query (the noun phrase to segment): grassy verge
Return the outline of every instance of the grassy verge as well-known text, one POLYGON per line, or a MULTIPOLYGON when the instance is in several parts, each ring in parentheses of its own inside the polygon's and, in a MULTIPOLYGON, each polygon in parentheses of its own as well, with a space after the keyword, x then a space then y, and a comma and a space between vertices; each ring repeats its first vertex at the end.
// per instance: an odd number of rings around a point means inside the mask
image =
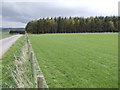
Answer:
POLYGON ((16 87, 16 84, 15 84, 13 79, 11 75, 10 68, 12 68, 13 62, 15 61, 14 56, 15 53, 17 57, 18 56, 19 56, 21 51, 22 45, 23 47, 23 42, 24 36, 20 37, 15 43, 16 44, 12 44, 14 45, 7 51, 9 52, 6 52, 4 56, 2 58, 2 87, 5 88, 9 88, 13 87, 11 88, 16 87))
POLYGON ((48 84, 50 88, 60 88, 58 87, 65 88, 117 88, 118 86, 118 34, 116 33, 89 33, 83 33, 81 34, 55 34, 29 35, 30 40, 41 68, 48 84))

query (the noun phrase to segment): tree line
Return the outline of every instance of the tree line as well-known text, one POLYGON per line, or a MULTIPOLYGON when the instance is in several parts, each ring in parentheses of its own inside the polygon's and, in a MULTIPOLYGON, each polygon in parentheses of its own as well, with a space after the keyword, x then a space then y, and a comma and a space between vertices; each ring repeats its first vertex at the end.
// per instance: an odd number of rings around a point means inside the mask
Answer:
POLYGON ((91 32, 119 32, 118 27, 120 26, 120 22, 119 17, 115 16, 108 16, 110 17, 106 16, 106 17, 101 16, 97 17, 98 16, 94 17, 90 16, 92 17, 87 18, 81 17, 68 17, 70 18, 62 17, 48 18, 44 18, 37 20, 33 20, 27 23, 26 27, 25 28, 28 33, 38 34, 51 33, 74 33, 91 32))

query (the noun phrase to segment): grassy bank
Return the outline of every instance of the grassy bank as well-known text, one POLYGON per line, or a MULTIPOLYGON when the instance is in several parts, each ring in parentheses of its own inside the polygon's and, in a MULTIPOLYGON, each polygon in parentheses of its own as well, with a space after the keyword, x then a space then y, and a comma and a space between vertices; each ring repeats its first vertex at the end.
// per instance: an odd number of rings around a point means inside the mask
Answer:
POLYGON ((21 50, 21 49, 23 45, 24 36, 20 37, 15 43, 14 45, 13 43, 13 45, 5 54, 2 58, 2 87, 5 88, 16 87, 16 85, 11 75, 11 73, 10 69, 12 69, 13 62, 15 61, 14 56, 15 53, 17 57, 18 55, 19 57, 21 50))

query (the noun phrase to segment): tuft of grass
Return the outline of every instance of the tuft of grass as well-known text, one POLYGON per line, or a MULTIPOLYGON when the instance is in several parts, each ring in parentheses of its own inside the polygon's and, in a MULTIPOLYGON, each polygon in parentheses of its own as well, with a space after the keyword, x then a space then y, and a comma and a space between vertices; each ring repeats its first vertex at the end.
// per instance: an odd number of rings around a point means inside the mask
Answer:
POLYGON ((51 34, 33 35, 29 35, 30 40, 32 44, 34 50, 36 54, 37 59, 40 65, 41 69, 50 88, 117 88, 118 86, 118 33, 83 33, 81 34, 51 34))
POLYGON ((12 46, 5 54, 2 58, 2 88, 12 88, 17 87, 11 75, 11 71, 10 71, 12 68, 13 62, 15 61, 14 54, 17 56, 19 56, 21 52, 21 49, 24 43, 23 44, 24 36, 23 36, 19 38, 12 46))

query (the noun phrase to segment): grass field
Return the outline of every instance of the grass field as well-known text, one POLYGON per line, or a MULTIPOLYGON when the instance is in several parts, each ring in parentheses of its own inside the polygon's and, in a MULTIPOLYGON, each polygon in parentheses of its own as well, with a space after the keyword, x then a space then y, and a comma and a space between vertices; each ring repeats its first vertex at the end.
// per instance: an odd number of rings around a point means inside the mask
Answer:
POLYGON ((12 36, 12 34, 9 34, 9 31, 4 31, 0 30, 0 39, 1 39, 12 36))
POLYGON ((6 38, 14 35, 2 35, 0 38, 1 39, 6 38))
MULTIPOLYGON (((2 58, 2 67, 0 64, 0 68, 2 68, 2 80, 1 79, 0 77, 0 81, 2 81, 2 85, 3 88, 13 88, 17 87, 15 83, 11 74, 10 68, 11 70, 12 68, 12 67, 14 64, 15 59, 14 58, 14 53, 16 56, 20 56, 22 45, 23 47, 23 43, 24 37, 23 36, 19 38, 15 43, 15 44, 12 45, 12 46, 5 54, 2 58)), ((0 86, 1 88, 1 84, 0 82, 0 86)), ((0 76, 1 78, 1 74, 0 76)))
POLYGON ((100 33, 102 34, 96 33, 90 33, 92 34, 87 33, 83 33, 81 34, 54 34, 34 35, 29 35, 30 40, 41 68, 48 84, 50 88, 57 88, 62 87, 66 88, 68 87, 91 88, 114 88, 118 87, 118 34, 116 33, 100 33))

